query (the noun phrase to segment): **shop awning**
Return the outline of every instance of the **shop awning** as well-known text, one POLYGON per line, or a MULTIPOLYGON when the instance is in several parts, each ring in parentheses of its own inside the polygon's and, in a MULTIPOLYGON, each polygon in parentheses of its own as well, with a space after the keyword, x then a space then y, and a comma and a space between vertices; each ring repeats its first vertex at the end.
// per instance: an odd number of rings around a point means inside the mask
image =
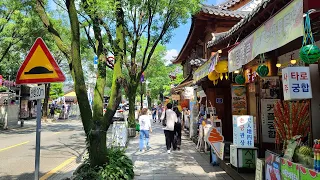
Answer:
POLYGON ((76 97, 76 93, 73 91, 71 92, 70 92, 64 95, 64 97, 76 97))

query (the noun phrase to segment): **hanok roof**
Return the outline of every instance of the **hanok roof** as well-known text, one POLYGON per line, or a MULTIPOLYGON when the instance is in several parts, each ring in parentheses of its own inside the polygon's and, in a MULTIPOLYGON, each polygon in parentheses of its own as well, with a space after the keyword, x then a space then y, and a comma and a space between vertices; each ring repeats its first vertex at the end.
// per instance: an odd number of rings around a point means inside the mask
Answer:
POLYGON ((225 10, 230 8, 236 4, 241 2, 242 1, 244 0, 228 0, 228 1, 219 5, 219 6, 221 9, 225 9, 225 10))
MULTIPOLYGON (((186 50, 186 46, 191 43, 191 40, 194 39, 195 33, 196 35, 195 29, 199 28, 203 30, 204 27, 197 27, 202 23, 197 22, 197 16, 205 15, 206 16, 210 16, 210 18, 231 19, 236 22, 237 22, 248 14, 250 12, 245 11, 241 11, 235 10, 236 11, 226 10, 222 9, 218 6, 202 5, 200 12, 196 15, 193 16, 192 21, 192 22, 188 36, 183 46, 183 47, 178 56, 172 63, 178 63, 182 61, 186 57, 182 57, 182 55, 190 50, 186 50)), ((207 24, 202 22, 203 26, 207 24)))
MULTIPOLYGON (((208 42, 207 45, 208 48, 220 43, 222 41, 226 39, 243 26, 248 22, 255 16, 257 15, 259 11, 261 11, 265 8, 266 8, 268 4, 271 0, 262 0, 262 2, 254 9, 249 13, 235 25, 229 30, 224 33, 224 34, 217 37, 214 42, 208 42)), ((233 0, 236 1, 238 0, 233 0)))
POLYGON ((212 14, 219 16, 227 16, 239 18, 243 18, 249 13, 246 11, 232 11, 224 9, 221 9, 221 8, 217 6, 203 5, 202 4, 201 11, 205 13, 212 14))

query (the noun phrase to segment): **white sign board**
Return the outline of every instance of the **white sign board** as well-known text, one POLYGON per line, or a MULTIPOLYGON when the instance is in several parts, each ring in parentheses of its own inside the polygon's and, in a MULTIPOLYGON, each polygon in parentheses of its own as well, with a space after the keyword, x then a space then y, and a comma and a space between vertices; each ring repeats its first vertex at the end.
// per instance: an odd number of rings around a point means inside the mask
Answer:
POLYGON ((264 160, 257 158, 256 161, 256 169, 255 176, 255 180, 263 180, 263 176, 264 164, 264 160))
POLYGON ((193 99, 194 95, 194 88, 192 87, 186 87, 185 86, 183 95, 184 99, 193 99))
POLYGON ((30 96, 29 100, 33 100, 44 99, 45 97, 45 85, 40 85, 42 86, 38 86, 30 88, 30 96))
POLYGON ((254 131, 253 116, 247 115, 233 115, 233 145, 235 145, 239 147, 254 147, 254 131))
POLYGON ((309 67, 287 67, 282 70, 283 91, 284 95, 284 100, 294 100, 307 99, 311 99, 312 97, 312 92, 310 78, 310 74, 309 67))
POLYGON ((261 99, 261 111, 262 129, 262 137, 263 142, 271 143, 275 143, 275 137, 276 133, 274 125, 274 118, 275 120, 274 113, 274 104, 280 99, 261 99))

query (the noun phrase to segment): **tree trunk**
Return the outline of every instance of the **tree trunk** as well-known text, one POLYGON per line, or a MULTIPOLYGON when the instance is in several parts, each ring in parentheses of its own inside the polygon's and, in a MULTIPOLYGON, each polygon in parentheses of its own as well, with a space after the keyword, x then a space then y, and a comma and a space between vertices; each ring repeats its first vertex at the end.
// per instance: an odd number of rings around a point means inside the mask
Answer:
POLYGON ((128 94, 129 104, 129 112, 128 119, 129 127, 134 128, 135 126, 135 107, 136 93, 136 89, 138 88, 132 89, 131 88, 128 94))
POLYGON ((152 100, 150 96, 148 94, 147 98, 148 102, 148 108, 151 109, 152 107, 152 100))
POLYGON ((48 103, 50 96, 49 98, 50 93, 50 89, 51 85, 50 83, 46 84, 45 85, 45 91, 46 89, 45 93, 45 97, 42 109, 42 113, 43 111, 42 116, 45 118, 47 118, 48 112, 48 103))
POLYGON ((115 59, 113 74, 112 84, 111 89, 111 93, 109 101, 107 108, 107 110, 104 116, 104 120, 106 121, 106 126, 105 130, 107 130, 109 127, 116 110, 120 103, 121 99, 120 86, 122 79, 122 66, 125 55, 125 50, 124 52, 125 44, 124 23, 124 13, 121 4, 121 0, 116 0, 116 35, 114 51, 115 59))
MULTIPOLYGON (((89 158, 91 167, 102 166, 107 162, 106 151, 106 133, 104 129, 103 125, 99 119, 93 119, 92 116, 90 105, 88 100, 87 91, 85 84, 82 67, 80 55, 80 34, 79 23, 76 9, 74 0, 67 0, 66 3, 68 10, 70 21, 72 38, 71 47, 71 52, 72 62, 71 66, 74 72, 74 78, 75 80, 74 85, 77 98, 79 102, 79 106, 81 114, 81 117, 86 134, 89 145, 88 149, 89 153, 89 158)), ((95 91, 98 89, 96 87, 95 91)), ((95 96, 99 96, 98 94, 95 96)))
POLYGON ((105 129, 101 129, 102 127, 100 123, 99 125, 99 120, 98 122, 97 120, 94 128, 96 129, 94 131, 93 129, 89 135, 89 145, 88 149, 89 153, 89 158, 91 167, 101 166, 105 164, 106 164, 107 160, 106 149, 107 151, 106 144, 106 131, 103 130, 105 129))

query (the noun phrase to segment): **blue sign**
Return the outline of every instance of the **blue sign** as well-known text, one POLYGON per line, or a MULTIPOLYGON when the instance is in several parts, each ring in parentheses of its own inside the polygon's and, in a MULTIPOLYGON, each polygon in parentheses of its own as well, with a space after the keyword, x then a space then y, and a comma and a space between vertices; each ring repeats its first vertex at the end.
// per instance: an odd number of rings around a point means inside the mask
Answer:
POLYGON ((216 103, 219 104, 223 104, 223 98, 216 98, 216 103))
POLYGON ((98 63, 98 58, 95 54, 94 59, 94 65, 97 65, 98 63))

